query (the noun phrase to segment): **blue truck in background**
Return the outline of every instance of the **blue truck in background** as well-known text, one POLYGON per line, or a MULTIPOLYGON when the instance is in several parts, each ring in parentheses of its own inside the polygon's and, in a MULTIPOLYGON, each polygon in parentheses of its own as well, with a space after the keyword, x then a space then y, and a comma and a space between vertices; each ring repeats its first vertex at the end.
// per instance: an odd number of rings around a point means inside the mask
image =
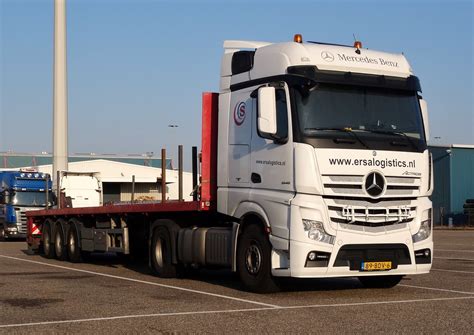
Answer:
POLYGON ((52 205, 52 183, 49 174, 39 172, 38 171, 0 171, 0 240, 4 239, 19 238, 26 238, 27 230, 26 211, 43 209, 52 205))

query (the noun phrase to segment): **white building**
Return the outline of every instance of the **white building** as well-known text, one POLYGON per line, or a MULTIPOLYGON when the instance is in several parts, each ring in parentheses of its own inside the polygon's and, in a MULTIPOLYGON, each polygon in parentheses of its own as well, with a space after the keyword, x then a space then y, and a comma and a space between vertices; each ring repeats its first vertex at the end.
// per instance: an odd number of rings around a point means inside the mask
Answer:
MULTIPOLYGON (((99 173, 99 177, 102 183, 103 199, 104 203, 120 201, 130 201, 132 193, 132 179, 135 175, 135 200, 161 200, 161 168, 157 168, 113 161, 102 159, 76 162, 70 162, 68 170, 72 172, 80 172, 99 173)), ((171 200, 178 199, 178 171, 166 169, 167 199, 171 200)), ((192 200, 192 173, 187 172, 183 172, 183 198, 188 201, 192 200)), ((41 172, 52 174, 52 165, 39 165, 36 169, 41 172)))

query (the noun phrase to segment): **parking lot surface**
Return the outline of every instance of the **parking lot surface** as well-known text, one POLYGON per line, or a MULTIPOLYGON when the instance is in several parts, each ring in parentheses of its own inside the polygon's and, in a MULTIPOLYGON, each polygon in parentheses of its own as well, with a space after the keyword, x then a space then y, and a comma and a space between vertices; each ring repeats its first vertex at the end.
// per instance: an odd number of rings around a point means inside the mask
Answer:
POLYGON ((245 292, 236 276, 227 271, 202 271, 183 279, 161 279, 150 275, 146 263, 111 255, 94 255, 88 263, 74 264, 27 254, 25 241, 0 242, 0 334, 41 333, 112 333, 116 334, 178 332, 239 333, 370 333, 472 333, 474 310, 474 230, 436 230, 434 234, 435 244, 433 269, 430 274, 405 277, 399 285, 391 289, 364 289, 355 278, 339 279, 287 280, 281 293, 262 295, 245 292))

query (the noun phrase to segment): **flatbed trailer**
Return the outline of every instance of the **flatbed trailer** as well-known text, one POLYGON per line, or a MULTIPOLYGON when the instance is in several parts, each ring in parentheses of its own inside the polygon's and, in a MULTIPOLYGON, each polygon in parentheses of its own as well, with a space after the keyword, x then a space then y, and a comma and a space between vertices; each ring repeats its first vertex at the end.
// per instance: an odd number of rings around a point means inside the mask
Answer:
POLYGON ((116 252, 125 254, 136 253, 150 258, 150 265, 155 273, 167 277, 176 274, 178 262, 195 265, 232 266, 231 259, 236 257, 227 251, 236 249, 228 245, 236 241, 238 224, 230 217, 217 213, 215 201, 217 161, 216 157, 217 135, 217 93, 203 93, 202 148, 200 156, 200 182, 195 190, 197 194, 194 201, 169 200, 150 203, 120 203, 94 207, 48 209, 27 213, 28 230, 27 241, 29 249, 43 254, 47 257, 80 262, 85 254, 92 252, 116 252), (204 250, 188 250, 184 246, 192 243, 182 243, 182 250, 178 250, 177 241, 197 240, 204 246, 206 237, 209 244, 221 244, 215 254, 208 253, 207 258, 204 250), (202 228, 196 235, 196 229, 192 228, 198 226, 202 228))

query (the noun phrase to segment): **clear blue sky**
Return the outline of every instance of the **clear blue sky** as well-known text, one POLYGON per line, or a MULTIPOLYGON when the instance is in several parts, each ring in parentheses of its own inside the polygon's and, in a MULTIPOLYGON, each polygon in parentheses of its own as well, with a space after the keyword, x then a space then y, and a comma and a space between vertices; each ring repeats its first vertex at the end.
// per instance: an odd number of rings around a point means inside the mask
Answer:
MULTIPOLYGON (((429 105, 432 143, 453 143, 474 144, 473 76, 473 1, 467 1, 262 1, 180 1, 68 0, 67 14, 68 26, 69 152, 130 153, 159 152, 162 146, 175 146, 178 142, 186 146, 199 145, 201 91, 218 91, 220 63, 223 40, 228 39, 244 39, 275 42, 291 40, 294 33, 302 33, 304 39, 336 43, 351 44, 353 32, 368 48, 394 52, 404 52, 422 83, 423 95, 429 105), (178 124, 179 128, 169 129, 167 124, 178 124)), ((52 104, 53 0, 0 0, 0 151, 33 152, 52 151, 52 104)))

